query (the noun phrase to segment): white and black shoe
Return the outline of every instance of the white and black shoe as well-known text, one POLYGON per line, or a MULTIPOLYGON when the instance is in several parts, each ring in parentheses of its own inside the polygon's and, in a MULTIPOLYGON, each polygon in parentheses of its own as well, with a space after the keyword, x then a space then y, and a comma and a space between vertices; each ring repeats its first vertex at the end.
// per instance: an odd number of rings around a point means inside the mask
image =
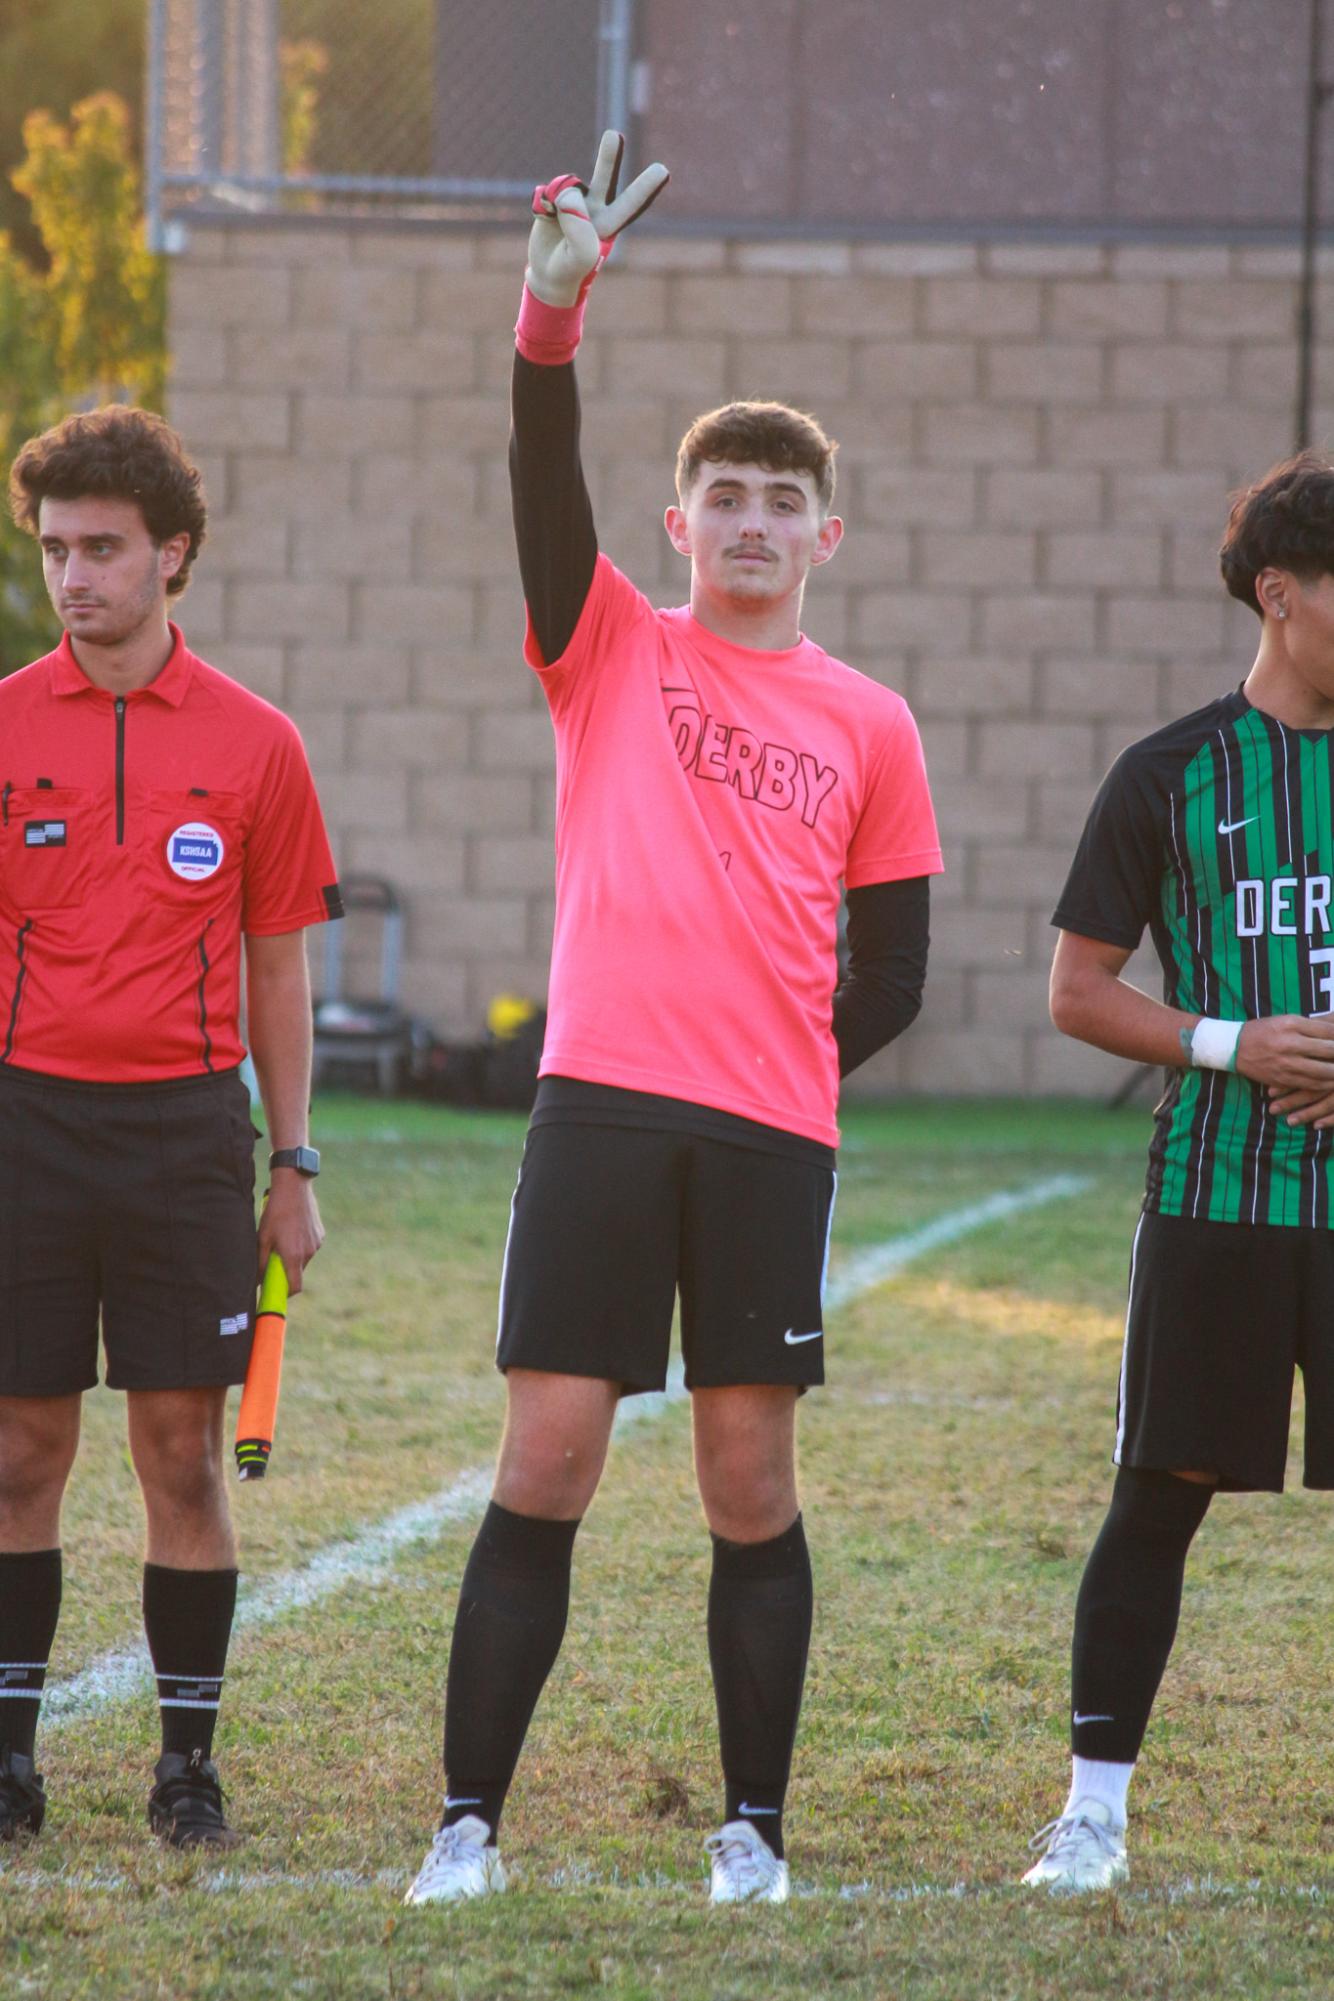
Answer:
POLYGON ((489 1825, 473 1814, 438 1830, 421 1867, 403 1901, 408 1905, 453 1902, 503 1891, 506 1887, 506 1877, 497 1846, 491 1843, 489 1825))
POLYGON ((1110 1808, 1098 1800, 1076 1800, 1066 1812, 1039 1831, 1028 1846, 1035 1849, 1045 1844, 1044 1853, 1023 1877, 1023 1884, 1045 1888, 1053 1893, 1072 1894, 1103 1891, 1128 1881, 1129 1873, 1124 1827, 1116 1824, 1110 1808))
POLYGON ((787 1862, 776 1857, 750 1821, 738 1820, 727 1824, 703 1844, 712 1858, 710 1901, 714 1905, 744 1902, 782 1903, 788 1900, 790 1888, 787 1862))

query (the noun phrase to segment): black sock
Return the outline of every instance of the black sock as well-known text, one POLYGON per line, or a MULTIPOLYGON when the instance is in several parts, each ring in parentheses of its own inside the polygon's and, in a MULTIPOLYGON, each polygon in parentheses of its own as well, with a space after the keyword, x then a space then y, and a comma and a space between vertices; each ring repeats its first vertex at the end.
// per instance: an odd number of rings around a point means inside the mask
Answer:
POLYGON ((41 1697, 60 1608, 62 1585, 62 1552, 58 1549, 0 1555, 0 1699, 0 1752, 8 1750, 32 1759, 41 1697))
POLYGON ((1185 1563, 1190 1543, 1206 1514, 1214 1488, 1164 1472, 1121 1467, 1117 1474, 1108 1515, 1088 1560, 1077 1601, 1072 1654, 1072 1748, 1078 1757, 1119 1763, 1135 1763, 1175 1636, 1181 1604, 1185 1563))
POLYGON ((183 1570, 145 1563, 143 1578, 143 1611, 145 1630, 156 1673, 161 1717, 163 1752, 188 1756, 197 1750, 210 1756, 237 1593, 237 1570, 183 1570))
POLYGON ((738 1544, 713 1535, 713 1562, 708 1607, 708 1643, 717 1707, 726 1801, 725 1821, 750 1820, 778 1858, 784 1856, 782 1814, 801 1701, 812 1621, 812 1577, 801 1516, 785 1533, 758 1544, 738 1544))
POLYGON ((504 1802, 536 1703, 561 1647, 568 1611, 571 1557, 579 1522, 533 1518, 513 1513, 492 1501, 483 1520, 462 1578, 448 1668, 444 1739, 446 1801, 442 1825, 450 1825, 471 1813, 485 1821, 496 1838, 504 1802))

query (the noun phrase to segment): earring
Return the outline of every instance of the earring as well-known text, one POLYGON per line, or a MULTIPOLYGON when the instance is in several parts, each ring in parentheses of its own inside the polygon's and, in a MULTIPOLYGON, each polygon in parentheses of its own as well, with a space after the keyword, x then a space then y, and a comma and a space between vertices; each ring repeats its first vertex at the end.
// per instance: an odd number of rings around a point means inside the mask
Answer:
POLYGON ((1288 614, 1288 608, 1284 605, 1277 605, 1275 614, 1278 619, 1282 620, 1287 618, 1288 614))

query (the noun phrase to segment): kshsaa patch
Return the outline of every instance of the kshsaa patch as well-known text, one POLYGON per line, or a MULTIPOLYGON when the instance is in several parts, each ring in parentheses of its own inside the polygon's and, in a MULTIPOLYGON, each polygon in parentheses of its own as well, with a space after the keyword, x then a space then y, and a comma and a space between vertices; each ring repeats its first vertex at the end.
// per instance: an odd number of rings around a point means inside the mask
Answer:
POLYGON ((184 880, 204 879, 216 873, 223 860, 224 844, 220 835, 214 828, 203 822, 191 822, 178 827, 169 837, 166 848, 167 860, 173 873, 184 880))
POLYGON ((24 829, 24 845, 30 848, 63 846, 67 845, 67 823, 62 820, 26 821, 24 829))

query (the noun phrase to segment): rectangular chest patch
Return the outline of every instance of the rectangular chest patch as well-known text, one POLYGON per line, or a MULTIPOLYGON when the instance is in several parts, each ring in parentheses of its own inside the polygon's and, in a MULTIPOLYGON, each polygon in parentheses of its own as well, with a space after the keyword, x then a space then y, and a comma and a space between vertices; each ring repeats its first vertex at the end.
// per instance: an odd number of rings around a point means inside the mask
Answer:
POLYGON ((67 842, 67 824, 64 820, 25 821, 24 842, 27 848, 65 846, 67 842))
POLYGON ((188 880, 205 878, 216 873, 223 859, 223 848, 221 839, 215 830, 201 822, 193 822, 178 829, 171 835, 168 845, 168 862, 174 874, 188 880))

